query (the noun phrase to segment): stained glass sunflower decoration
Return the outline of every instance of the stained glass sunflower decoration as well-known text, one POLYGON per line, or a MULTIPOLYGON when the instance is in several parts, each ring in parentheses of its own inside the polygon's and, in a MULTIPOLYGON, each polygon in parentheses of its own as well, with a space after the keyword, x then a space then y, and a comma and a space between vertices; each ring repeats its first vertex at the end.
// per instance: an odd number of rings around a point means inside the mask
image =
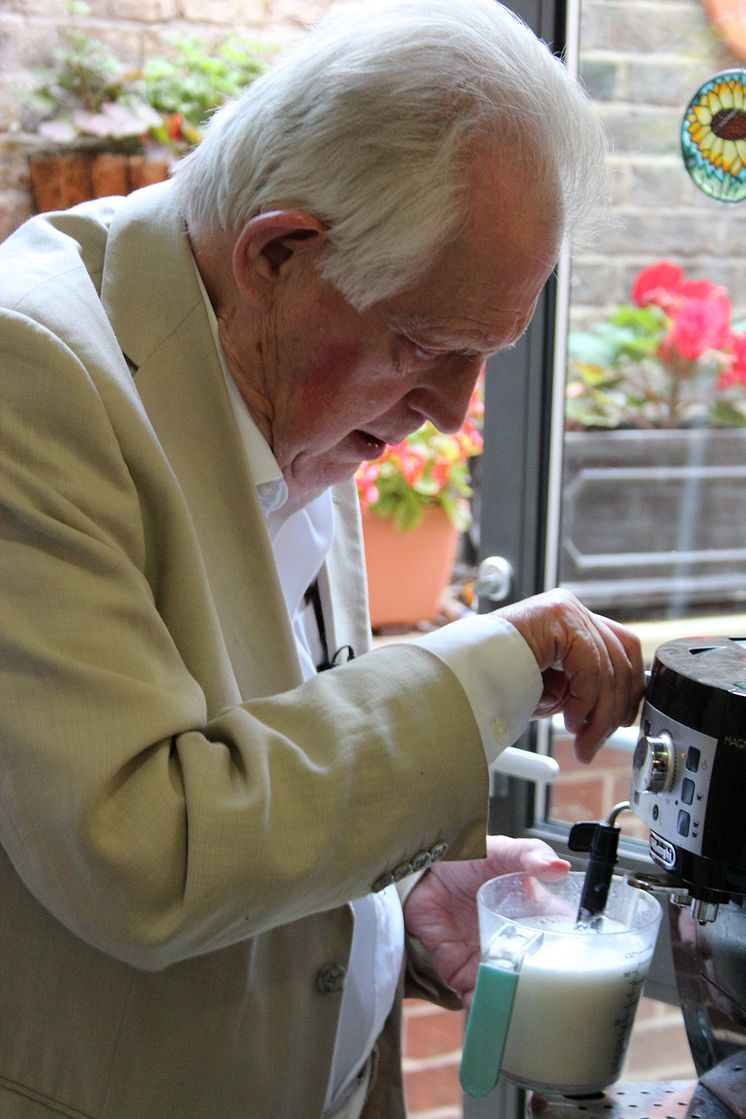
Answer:
POLYGON ((682 154, 687 171, 694 182, 703 192, 720 201, 737 202, 746 198, 746 69, 734 69, 721 72, 700 87, 690 102, 684 116, 681 135, 682 154))

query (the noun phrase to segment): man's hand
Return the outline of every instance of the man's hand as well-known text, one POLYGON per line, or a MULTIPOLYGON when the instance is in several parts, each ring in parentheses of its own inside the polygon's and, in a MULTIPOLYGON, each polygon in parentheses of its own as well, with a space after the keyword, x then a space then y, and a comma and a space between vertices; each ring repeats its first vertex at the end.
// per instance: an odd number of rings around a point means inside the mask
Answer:
POLYGON ((575 736, 575 752, 580 761, 589 762, 604 740, 620 725, 630 725, 635 721, 645 685, 642 652, 638 638, 624 626, 590 611, 570 592, 558 589, 506 606, 496 612, 516 628, 532 650, 542 675, 545 686, 533 718, 546 717, 562 711, 567 730, 575 736))
POLYGON ((468 1007, 471 1003, 480 955, 478 923, 475 895, 482 883, 501 874, 518 871, 529 873, 546 880, 560 879, 568 870, 570 864, 558 857, 546 843, 537 839, 513 839, 502 836, 487 836, 487 858, 476 860, 434 864, 416 885, 405 902, 404 917, 407 933, 418 938, 428 952, 435 967, 444 982, 459 994, 468 1007))

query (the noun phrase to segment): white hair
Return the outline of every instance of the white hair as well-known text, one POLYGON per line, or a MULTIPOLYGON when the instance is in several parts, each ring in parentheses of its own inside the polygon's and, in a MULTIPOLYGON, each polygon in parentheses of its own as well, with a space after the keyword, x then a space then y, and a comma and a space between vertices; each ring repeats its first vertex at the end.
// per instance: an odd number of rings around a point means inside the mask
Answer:
POLYGON ((515 165, 539 187, 554 191, 566 232, 577 232, 595 209, 603 191, 604 133, 585 93, 555 56, 514 13, 494 0, 372 0, 338 7, 238 98, 213 114, 201 144, 175 165, 174 173, 186 224, 199 235, 237 229, 255 213, 276 207, 308 210, 328 227, 327 245, 319 261, 319 270, 358 310, 396 293, 424 272, 465 221, 468 211, 468 148, 483 140, 509 173, 515 165))

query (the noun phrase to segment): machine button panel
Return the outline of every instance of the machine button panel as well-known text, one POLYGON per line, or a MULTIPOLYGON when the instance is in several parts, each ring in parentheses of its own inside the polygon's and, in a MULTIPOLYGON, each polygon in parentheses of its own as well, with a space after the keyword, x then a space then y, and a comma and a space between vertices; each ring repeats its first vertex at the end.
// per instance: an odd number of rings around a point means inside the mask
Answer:
MULTIPOLYGON (((701 856, 706 835, 706 805, 714 768, 717 739, 676 721, 647 701, 644 706, 640 722, 641 732, 633 760, 631 800, 636 814, 664 842, 679 850, 701 856)), ((667 865, 657 853, 651 842, 650 850, 654 861, 667 865)))

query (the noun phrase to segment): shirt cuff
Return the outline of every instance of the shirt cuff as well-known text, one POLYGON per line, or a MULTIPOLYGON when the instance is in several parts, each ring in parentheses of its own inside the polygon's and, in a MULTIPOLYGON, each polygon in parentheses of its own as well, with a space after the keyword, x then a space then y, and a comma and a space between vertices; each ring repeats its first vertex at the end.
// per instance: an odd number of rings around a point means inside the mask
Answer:
POLYGON ((506 620, 490 614, 479 615, 473 614, 416 639, 412 642, 426 648, 444 662, 457 677, 467 697, 479 729, 487 762, 491 764, 502 751, 516 741, 526 728, 541 696, 543 684, 537 663, 529 647, 517 630, 506 620))

